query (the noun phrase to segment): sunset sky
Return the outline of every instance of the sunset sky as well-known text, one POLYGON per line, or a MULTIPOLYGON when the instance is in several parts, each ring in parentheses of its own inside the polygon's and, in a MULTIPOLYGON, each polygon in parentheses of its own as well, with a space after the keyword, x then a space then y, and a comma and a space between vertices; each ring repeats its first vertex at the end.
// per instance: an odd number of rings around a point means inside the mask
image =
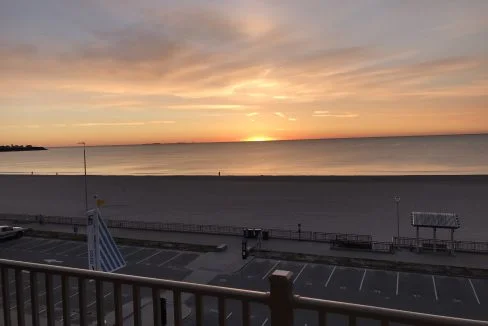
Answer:
POLYGON ((74 145, 81 140, 89 144, 128 144, 158 142, 223 141, 435 134, 488 132, 488 0, 422 0, 301 1, 289 0, 264 1, 120 0, 0 0, 0 144, 32 144, 50 146, 74 145))

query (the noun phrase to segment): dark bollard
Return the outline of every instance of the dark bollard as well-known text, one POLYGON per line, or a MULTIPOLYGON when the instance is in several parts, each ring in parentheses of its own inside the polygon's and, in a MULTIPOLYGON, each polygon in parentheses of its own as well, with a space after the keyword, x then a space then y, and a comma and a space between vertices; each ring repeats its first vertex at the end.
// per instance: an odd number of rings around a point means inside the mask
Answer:
POLYGON ((247 240, 243 240, 242 243, 242 259, 247 259, 248 254, 247 249, 247 240))

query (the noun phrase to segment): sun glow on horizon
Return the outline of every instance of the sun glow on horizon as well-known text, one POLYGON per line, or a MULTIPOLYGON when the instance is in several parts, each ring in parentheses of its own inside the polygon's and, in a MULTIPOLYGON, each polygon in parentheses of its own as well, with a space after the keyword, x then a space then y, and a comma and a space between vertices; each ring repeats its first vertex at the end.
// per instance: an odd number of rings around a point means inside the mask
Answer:
POLYGON ((257 142, 272 141, 277 140, 277 139, 265 136, 251 136, 253 137, 249 137, 242 140, 240 141, 249 142, 257 142))

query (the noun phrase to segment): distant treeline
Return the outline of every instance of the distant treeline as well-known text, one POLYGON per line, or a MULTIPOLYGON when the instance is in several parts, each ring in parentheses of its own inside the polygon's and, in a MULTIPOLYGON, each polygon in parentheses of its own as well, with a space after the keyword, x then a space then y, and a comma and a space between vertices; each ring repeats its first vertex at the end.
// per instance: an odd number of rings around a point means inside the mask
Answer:
POLYGON ((27 146, 21 145, 4 145, 0 146, 0 152, 19 151, 30 151, 43 150, 47 150, 46 148, 42 147, 38 147, 30 145, 25 145, 27 146))

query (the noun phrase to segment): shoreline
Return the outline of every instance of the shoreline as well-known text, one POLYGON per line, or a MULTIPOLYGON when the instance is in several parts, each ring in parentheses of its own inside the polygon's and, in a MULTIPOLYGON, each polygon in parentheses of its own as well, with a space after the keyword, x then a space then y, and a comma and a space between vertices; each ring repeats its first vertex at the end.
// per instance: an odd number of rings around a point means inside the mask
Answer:
MULTIPOLYGON (((309 181, 326 182, 386 182, 390 181, 411 182, 420 182, 431 181, 435 182, 444 181, 468 182, 479 181, 488 182, 488 174, 439 174, 421 175, 423 174, 401 175, 219 175, 124 175, 116 175, 88 174, 87 178, 153 178, 168 179, 209 180, 258 181, 291 181, 295 182, 300 181, 311 182, 309 181)), ((32 176, 44 178, 61 177, 84 177, 84 174, 66 174, 54 172, 51 174, 31 174, 31 172, 14 172, 12 173, 0 173, 0 178, 9 177, 32 177, 32 176)))

